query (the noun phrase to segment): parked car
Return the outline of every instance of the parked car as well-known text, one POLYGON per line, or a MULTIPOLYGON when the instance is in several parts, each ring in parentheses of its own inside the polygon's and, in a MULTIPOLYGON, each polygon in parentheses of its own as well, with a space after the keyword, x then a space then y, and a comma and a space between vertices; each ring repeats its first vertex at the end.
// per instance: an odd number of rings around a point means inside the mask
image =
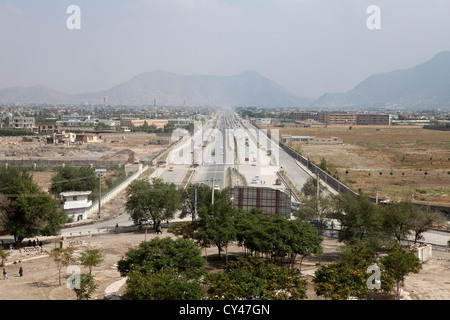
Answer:
POLYGON ((139 226, 139 228, 143 228, 141 227, 148 225, 153 225, 153 221, 151 219, 141 218, 143 219, 135 220, 134 219, 134 224, 139 226))
POLYGON ((323 228, 328 228, 329 226, 329 225, 326 221, 322 221, 322 222, 318 220, 313 220, 309 221, 312 226, 317 227, 317 228, 321 226, 323 228))

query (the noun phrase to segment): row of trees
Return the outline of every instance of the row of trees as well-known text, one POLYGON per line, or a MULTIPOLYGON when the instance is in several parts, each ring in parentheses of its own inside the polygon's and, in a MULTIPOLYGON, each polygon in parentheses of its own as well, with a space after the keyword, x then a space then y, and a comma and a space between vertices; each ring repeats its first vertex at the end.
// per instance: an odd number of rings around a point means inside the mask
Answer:
POLYGON ((201 252, 193 241, 181 238, 174 240, 168 237, 163 239, 157 238, 140 244, 139 248, 129 250, 123 259, 118 262, 118 269, 122 276, 127 276, 127 294, 135 299, 144 300, 170 300, 231 299, 284 299, 302 299, 306 297, 306 281, 300 278, 300 273, 296 270, 283 267, 254 256, 242 257, 227 264, 224 271, 212 273, 207 271, 205 259, 201 256, 201 252))
POLYGON ((320 222, 319 227, 320 233, 324 222, 334 219, 340 223, 339 240, 351 244, 363 241, 372 245, 375 249, 392 245, 394 243, 411 236, 415 239, 419 239, 424 232, 436 224, 442 223, 445 219, 441 214, 433 211, 423 210, 413 204, 405 202, 394 202, 379 204, 374 203, 367 197, 363 195, 355 196, 348 194, 332 195, 327 192, 324 186, 318 184, 316 178, 309 178, 301 190, 301 208, 294 214, 300 218, 308 220, 316 220, 320 222))
POLYGON ((313 279, 316 293, 332 299, 347 299, 351 297, 361 298, 382 293, 389 294, 395 285, 396 291, 395 298, 399 297, 400 284, 405 278, 407 274, 420 272, 421 264, 410 249, 401 246, 401 241, 411 236, 416 240, 427 230, 435 224, 442 222, 445 218, 438 213, 429 211, 425 211, 410 203, 400 202, 393 202, 386 204, 376 204, 363 195, 355 196, 347 194, 331 195, 319 184, 315 178, 309 178, 301 190, 301 197, 302 205, 295 215, 300 218, 319 221, 319 232, 322 232, 323 223, 332 219, 338 221, 340 225, 338 240, 345 244, 337 262, 318 267, 313 279), (377 268, 380 276, 378 290, 369 287, 367 283, 369 267, 377 268))
POLYGON ((189 224, 179 224, 173 233, 195 240, 198 246, 205 249, 212 246, 217 247, 219 259, 224 250, 228 259, 227 248, 230 243, 238 242, 249 253, 260 253, 272 260, 278 260, 286 258, 293 264, 297 255, 304 256, 319 253, 321 249, 320 244, 322 240, 317 234, 314 228, 307 222, 300 219, 290 220, 278 215, 264 216, 259 209, 247 212, 234 208, 227 190, 215 191, 215 202, 211 204, 211 188, 205 185, 198 186, 190 185, 185 189, 181 191, 173 184, 166 183, 159 179, 150 180, 136 180, 129 185, 126 191, 126 208, 133 220, 146 219, 151 219, 155 222, 173 219, 177 210, 181 210, 182 216, 193 215, 197 204, 198 219, 189 224), (195 204, 195 189, 197 189, 197 200, 195 204))
POLYGON ((352 297, 360 299, 373 297, 381 295, 389 296, 392 289, 396 285, 395 298, 399 298, 400 284, 409 273, 417 273, 421 268, 421 264, 419 260, 410 249, 404 248, 397 244, 385 249, 383 254, 378 253, 371 247, 362 242, 358 244, 348 245, 344 246, 336 262, 320 266, 316 271, 313 279, 314 287, 316 294, 324 296, 333 300, 344 300, 352 297))
MULTIPOLYGON (((249 300, 297 300, 306 298, 307 280, 302 277, 300 271, 258 256, 242 256, 227 263, 223 271, 215 272, 207 272, 206 261, 201 255, 201 251, 192 240, 180 238, 175 239, 167 238, 156 238, 147 242, 142 242, 138 248, 129 250, 122 259, 118 261, 118 270, 122 276, 127 276, 127 293, 132 299, 145 300, 198 300, 202 299, 249 300)), ((396 297, 399 297, 400 284, 408 273, 417 273, 421 267, 420 261, 409 251, 397 245, 390 248, 386 254, 379 259, 371 247, 361 245, 344 246, 336 262, 319 266, 312 280, 316 294, 336 301, 353 297, 360 299, 389 295, 392 289, 396 286, 396 297), (369 271, 375 271, 375 276, 372 282, 369 271)))
MULTIPOLYGON (((421 234, 440 218, 438 214, 423 212, 416 207, 406 203, 393 203, 385 205, 377 205, 364 196, 355 197, 347 195, 331 196, 326 194, 324 188, 313 179, 308 180, 302 190, 302 204, 296 219, 290 220, 277 215, 263 215, 255 209, 248 213, 234 208, 226 190, 215 194, 215 204, 211 203, 211 188, 205 185, 195 187, 191 185, 181 192, 175 186, 156 179, 151 182, 137 181, 127 189, 128 209, 136 219, 144 217, 156 220, 170 220, 179 208, 184 216, 195 213, 194 191, 197 190, 197 220, 187 223, 178 224, 170 229, 173 233, 180 235, 194 247, 206 249, 213 246, 217 248, 219 259, 225 250, 226 266, 225 271, 202 277, 193 282, 186 279, 184 285, 172 283, 175 278, 161 271, 150 273, 152 277, 160 277, 158 281, 154 278, 146 280, 147 273, 139 272, 139 280, 129 280, 130 294, 137 298, 156 298, 150 292, 137 294, 133 290, 143 287, 138 284, 143 281, 156 290, 155 286, 171 279, 172 285, 185 288, 188 283, 196 283, 195 299, 203 297, 201 287, 205 288, 209 299, 267 299, 283 298, 300 299, 304 296, 301 274, 301 265, 304 257, 322 253, 322 239, 307 220, 315 219, 322 222, 336 218, 341 224, 339 240, 345 244, 337 262, 318 267, 313 281, 316 293, 332 299, 346 299, 350 297, 366 298, 376 293, 389 293, 395 285, 399 285, 407 274, 420 271, 420 263, 413 253, 399 245, 400 240, 411 234, 421 234), (367 286, 368 268, 375 265, 381 272, 380 286, 376 291, 367 286), (228 262, 227 248, 232 243, 241 245, 246 257, 228 262), (277 268, 276 274, 284 274, 284 280, 290 279, 289 284, 281 279, 266 279, 263 270, 271 270, 277 268), (276 289, 272 286, 262 288, 267 282, 284 284, 276 289), (299 269, 293 267, 298 255, 300 259, 299 269), (296 289, 295 293, 288 288, 293 284, 296 289)), ((146 261, 151 260, 141 249, 139 256, 146 261)), ((130 271, 118 268, 125 275, 130 271)), ((128 260, 136 262, 135 257, 128 260)))
POLYGON ((78 270, 75 270, 75 274, 67 280, 71 287, 74 291, 78 300, 86 300, 90 299, 92 295, 98 287, 92 274, 92 269, 103 261, 104 261, 104 255, 100 249, 89 248, 80 253, 78 257, 75 257, 73 248, 70 247, 64 248, 55 249, 50 252, 50 256, 57 266, 58 272, 59 285, 61 286, 61 272, 63 267, 75 266, 82 265, 88 269, 89 273, 77 273, 78 270))

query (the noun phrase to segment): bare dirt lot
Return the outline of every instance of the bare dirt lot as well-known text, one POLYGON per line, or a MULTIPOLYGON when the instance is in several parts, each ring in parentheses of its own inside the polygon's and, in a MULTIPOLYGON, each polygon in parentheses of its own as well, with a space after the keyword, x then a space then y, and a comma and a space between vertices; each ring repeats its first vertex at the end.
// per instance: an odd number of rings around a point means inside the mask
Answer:
POLYGON ((35 182, 46 192, 51 185, 51 179, 55 174, 55 170, 50 165, 46 166, 46 160, 51 161, 53 167, 62 165, 63 163, 69 166, 73 163, 77 165, 87 166, 96 161, 96 163, 127 163, 129 159, 129 153, 134 152, 134 159, 145 163, 152 160, 155 156, 167 147, 167 145, 161 145, 149 144, 150 140, 155 139, 154 134, 142 134, 131 135, 123 134, 116 137, 110 137, 95 143, 87 143, 79 145, 60 145, 48 144, 43 141, 32 140, 31 142, 24 142, 22 137, 0 137, 0 163, 6 163, 19 166, 26 161, 26 166, 31 169, 34 162, 38 164, 37 170, 31 172, 35 182))
MULTIPOLYGON (((5 267, 8 273, 8 280, 0 280, 0 300, 76 300, 76 294, 67 287, 66 282, 70 274, 64 266, 61 271, 62 286, 58 284, 58 270, 54 261, 45 253, 38 255, 32 254, 23 256, 16 249, 8 259, 5 267), (21 265, 24 272, 23 277, 19 277, 18 270, 21 265)), ((112 289, 111 285, 123 280, 117 270, 117 263, 129 249, 137 247, 145 238, 149 240, 155 237, 176 237, 163 228, 163 234, 157 235, 150 230, 146 236, 144 232, 123 233, 82 238, 84 245, 75 247, 75 254, 79 253, 88 248, 101 248, 104 255, 104 261, 98 266, 93 268, 93 275, 98 287, 92 298, 93 300, 104 299, 107 294, 113 294, 119 297, 125 293, 126 284, 112 289)), ((403 289, 403 299, 424 300, 450 300, 450 253, 433 251, 433 258, 423 264, 422 270, 417 274, 411 275, 406 278, 403 289)), ((302 265, 302 273, 308 281, 309 287, 307 294, 307 300, 325 300, 315 295, 311 279, 317 263, 328 263, 333 261, 337 256, 340 244, 335 239, 325 238, 323 245, 324 249, 322 256, 305 258, 302 265)), ((224 257, 221 261, 217 261, 217 250, 210 247, 207 251, 209 264, 208 271, 222 270, 224 263, 224 257)), ((60 244, 58 239, 44 243, 44 251, 48 252, 60 244)), ((229 257, 242 255, 242 248, 233 245, 229 250, 229 257)), ((81 272, 88 271, 81 265, 81 272)))
POLYGON ((280 135, 289 133, 294 136, 313 136, 319 138, 337 137, 343 139, 343 144, 334 145, 320 144, 308 144, 292 143, 291 147, 300 151, 304 156, 309 158, 318 165, 323 157, 328 163, 330 167, 334 167, 338 170, 340 179, 355 191, 361 188, 365 194, 374 197, 376 188, 380 190, 379 197, 384 199, 410 201, 437 205, 450 206, 450 131, 425 130, 420 126, 352 126, 351 131, 349 126, 336 126, 296 127, 282 128, 265 126, 264 129, 278 129, 280 135))
POLYGON ((135 152, 135 159, 144 162, 151 160, 156 154, 167 147, 167 145, 149 144, 150 140, 155 140, 155 135, 143 133, 129 134, 122 133, 111 137, 106 136, 97 142, 78 144, 49 144, 42 140, 31 140, 26 143, 22 137, 0 137, 0 160, 5 161, 37 160, 43 159, 67 161, 74 160, 128 160, 129 151, 135 152))

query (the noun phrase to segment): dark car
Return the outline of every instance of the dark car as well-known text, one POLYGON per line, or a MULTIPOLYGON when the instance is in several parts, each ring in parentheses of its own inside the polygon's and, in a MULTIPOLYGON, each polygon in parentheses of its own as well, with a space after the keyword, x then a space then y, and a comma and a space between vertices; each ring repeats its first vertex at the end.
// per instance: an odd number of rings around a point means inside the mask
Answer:
POLYGON ((316 220, 313 220, 309 221, 311 225, 317 228, 321 227, 324 228, 328 228, 329 226, 329 224, 327 222, 323 221, 316 220))

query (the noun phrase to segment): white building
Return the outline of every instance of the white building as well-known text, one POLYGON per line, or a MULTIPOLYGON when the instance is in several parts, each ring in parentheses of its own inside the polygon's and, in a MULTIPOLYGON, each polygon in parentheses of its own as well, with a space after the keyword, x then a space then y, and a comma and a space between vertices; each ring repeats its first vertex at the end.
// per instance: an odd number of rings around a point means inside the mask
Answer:
POLYGON ((92 205, 92 201, 87 198, 93 191, 73 191, 71 192, 63 192, 59 194, 63 199, 60 204, 60 208, 64 210, 71 219, 72 217, 74 221, 78 221, 87 219, 87 214, 88 210, 92 205))

